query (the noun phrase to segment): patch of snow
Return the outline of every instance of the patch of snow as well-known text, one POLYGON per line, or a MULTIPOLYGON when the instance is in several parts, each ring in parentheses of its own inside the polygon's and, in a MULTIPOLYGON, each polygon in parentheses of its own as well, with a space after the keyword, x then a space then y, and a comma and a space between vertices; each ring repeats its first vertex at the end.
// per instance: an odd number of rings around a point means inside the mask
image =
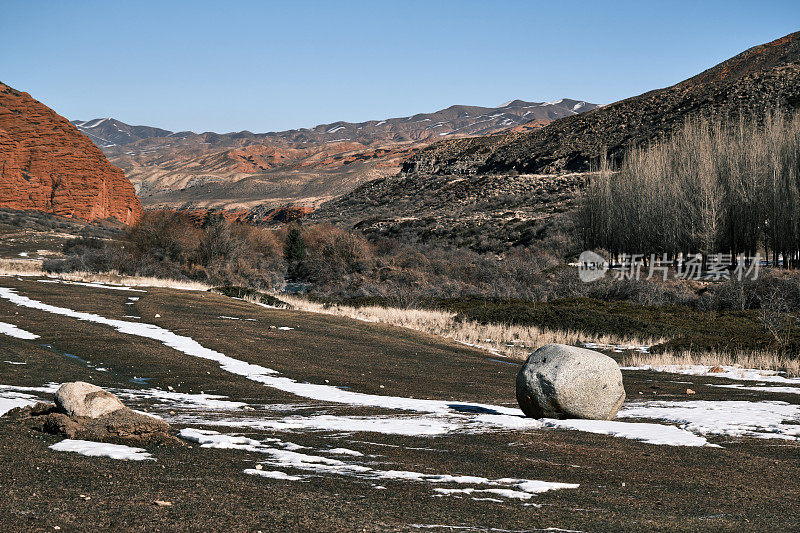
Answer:
POLYGON ((785 402, 771 401, 752 402, 748 401, 701 401, 658 401, 636 402, 623 407, 618 416, 628 418, 636 418, 659 419, 677 423, 680 427, 699 435, 721 435, 739 437, 777 438, 791 440, 800 440, 800 405, 789 404, 785 402))
POLYGON ((24 365, 28 364, 26 362, 8 361, 4 361, 4 363, 14 365, 24 365))
POLYGON ((648 354, 651 347, 651 345, 623 344, 610 344, 589 342, 581 344, 586 348, 596 350, 612 350, 619 353, 623 351, 630 350, 648 354))
POLYGON ((304 479, 303 477, 286 474, 285 472, 274 470, 244 469, 245 474, 255 475, 267 478, 280 480, 293 481, 300 481, 304 479))
POLYGON ((70 439, 65 439, 48 447, 56 451, 74 452, 83 455, 93 457, 106 457, 119 460, 131 460, 135 461, 148 460, 154 460, 154 458, 142 448, 136 448, 123 445, 103 443, 91 441, 70 439))
POLYGON ((4 322, 0 322, 0 334, 2 334, 16 338, 27 340, 31 340, 39 338, 39 335, 34 334, 30 332, 24 330, 12 324, 9 324, 4 322))
POLYGON ((344 455, 353 456, 358 457, 363 456, 363 453, 353 450, 345 448, 335 448, 326 451, 331 454, 344 455))
MULTIPOLYGON (((367 417, 318 415, 305 417, 301 416, 292 416, 279 419, 247 418, 224 419, 203 422, 207 425, 264 430, 283 431, 303 430, 344 432, 349 433, 366 432, 390 435, 419 436, 434 436, 447 434, 464 428, 457 419, 431 416, 425 417, 413 416, 403 417, 379 416, 367 417)), ((536 428, 541 424, 534 424, 536 428)))
MULTIPOLYGON (((552 428, 575 430, 624 438, 641 441, 649 444, 679 446, 704 446, 708 444, 706 439, 696 435, 688 430, 673 426, 651 423, 635 423, 614 421, 570 419, 566 420, 543 419, 544 426, 552 428)), ((619 416, 629 416, 627 412, 623 415, 620 411, 619 416)))
POLYGON ((0 384, 0 391, 16 391, 31 392, 50 393, 54 393, 57 391, 61 384, 57 383, 49 383, 44 386, 40 387, 30 386, 20 386, 0 384))
POLYGON ((469 495, 477 493, 494 494, 507 498, 527 500, 533 497, 533 494, 521 491, 517 491, 508 489, 487 489, 465 488, 435 488, 434 491, 440 494, 447 496, 457 494, 465 494, 469 495))
POLYGON ((332 134, 340 131, 345 129, 345 127, 343 126, 338 126, 340 127, 335 127, 328 130, 327 132, 328 134, 332 134))
POLYGON ((15 408, 35 405, 35 404, 41 400, 37 397, 29 394, 7 390, 0 389, 0 416, 15 408))
POLYGON ((225 400, 226 396, 202 393, 184 393, 154 389, 136 390, 134 389, 114 390, 117 395, 122 397, 139 399, 143 398, 152 399, 164 403, 170 403, 172 406, 190 409, 199 409, 226 410, 240 409, 248 404, 242 402, 225 400))
POLYGON ((107 121, 111 119, 109 118, 103 118, 101 119, 93 119, 79 124, 79 127, 84 128, 94 128, 107 121))
POLYGON ((761 392, 792 394, 800 394, 800 387, 763 386, 748 386, 736 384, 723 385, 721 384, 713 384, 708 386, 723 388, 729 388, 739 390, 743 390, 761 392))
MULTIPOLYGON (((330 474, 348 476, 374 480, 387 480, 416 482, 462 484, 477 485, 488 488, 471 488, 467 490, 493 493, 499 495, 529 499, 534 494, 556 489, 579 488, 578 484, 557 483, 535 480, 508 478, 494 479, 478 476, 431 474, 400 470, 378 470, 367 466, 326 457, 282 449, 245 437, 221 434, 213 431, 188 428, 180 431, 179 436, 189 441, 198 443, 201 447, 212 448, 238 449, 266 454, 271 457, 265 463, 280 468, 291 468, 321 474, 330 474), (523 493, 528 496, 511 496, 512 491, 523 493)), ((264 470, 253 469, 256 473, 264 470)))

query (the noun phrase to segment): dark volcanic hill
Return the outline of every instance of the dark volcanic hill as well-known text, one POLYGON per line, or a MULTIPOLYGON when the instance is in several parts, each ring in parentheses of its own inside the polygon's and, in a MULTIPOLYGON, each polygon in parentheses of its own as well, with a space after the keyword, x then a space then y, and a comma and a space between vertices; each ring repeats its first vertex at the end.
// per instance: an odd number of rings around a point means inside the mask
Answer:
POLYGON ((491 137, 444 141, 431 146, 411 157, 403 166, 404 172, 421 172, 435 174, 466 174, 522 172, 532 173, 587 170, 591 161, 607 149, 612 156, 619 156, 627 146, 659 137, 670 132, 690 116, 702 115, 718 117, 743 111, 749 114, 758 114, 775 107, 796 108, 800 106, 800 31, 769 43, 752 48, 691 78, 670 87, 652 91, 581 114, 560 119, 543 128, 527 133, 513 133, 491 137))
POLYGON ((76 126, 83 134, 87 136, 100 148, 128 144, 147 138, 168 136, 173 135, 173 132, 158 128, 147 126, 132 126, 112 118, 103 118, 86 121, 73 120, 72 124, 76 126))
POLYGON ((110 164, 102 152, 63 117, 25 93, 0 83, 0 207, 13 209, 42 211, 62 216, 92 221, 113 218, 122 223, 133 224, 142 216, 142 208, 132 185, 120 169, 110 164))
POLYGON ((553 120, 593 109, 598 105, 576 100, 562 99, 555 102, 538 103, 515 100, 495 108, 456 105, 433 113, 357 123, 339 122, 303 129, 257 134, 246 131, 222 134, 214 133, 174 132, 145 126, 131 126, 111 118, 72 122, 102 149, 112 162, 123 169, 148 207, 193 207, 244 208, 298 204, 313 207, 347 192, 364 182, 397 173, 403 160, 416 151, 439 139, 498 133, 513 128, 528 130, 540 128, 553 120))
POLYGON ((526 132, 516 129, 506 134, 441 141, 411 155, 405 162, 401 174, 364 184, 350 193, 324 205, 313 215, 315 219, 358 228, 368 233, 415 239, 442 239, 455 244, 500 251, 511 246, 530 243, 532 238, 545 238, 553 214, 571 208, 592 162, 607 150, 613 156, 620 157, 628 146, 667 135, 689 118, 697 115, 717 118, 734 117, 740 113, 758 116, 779 106, 788 109, 800 108, 800 36, 798 32, 764 45, 755 47, 674 86, 653 91, 580 114, 558 119, 541 128, 526 132))

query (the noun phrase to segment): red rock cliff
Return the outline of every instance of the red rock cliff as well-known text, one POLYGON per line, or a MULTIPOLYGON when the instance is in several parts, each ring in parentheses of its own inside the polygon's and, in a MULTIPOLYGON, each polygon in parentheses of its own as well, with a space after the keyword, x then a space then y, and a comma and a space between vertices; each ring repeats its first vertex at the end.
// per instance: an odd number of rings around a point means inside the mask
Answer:
POLYGON ((90 221, 112 218, 127 224, 135 224, 142 216, 142 208, 133 186, 120 169, 110 164, 102 152, 66 119, 25 93, 0 83, 0 207, 39 210, 90 221))

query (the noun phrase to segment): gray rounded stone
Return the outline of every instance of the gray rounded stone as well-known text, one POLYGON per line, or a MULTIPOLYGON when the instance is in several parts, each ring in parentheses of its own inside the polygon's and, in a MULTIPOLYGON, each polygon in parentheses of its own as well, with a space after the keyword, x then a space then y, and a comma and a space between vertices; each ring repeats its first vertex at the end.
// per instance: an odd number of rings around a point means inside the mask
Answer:
POLYGON ((97 418, 106 414, 125 408, 124 404, 114 395, 93 384, 82 382, 70 382, 62 385, 55 394, 55 404, 71 417, 80 417, 97 418))
POLYGON ((608 420, 614 418, 626 397, 619 365, 611 358, 596 351, 560 344, 547 344, 530 355, 519 371, 516 380, 516 396, 521 409, 527 416, 535 418, 574 418, 608 420))

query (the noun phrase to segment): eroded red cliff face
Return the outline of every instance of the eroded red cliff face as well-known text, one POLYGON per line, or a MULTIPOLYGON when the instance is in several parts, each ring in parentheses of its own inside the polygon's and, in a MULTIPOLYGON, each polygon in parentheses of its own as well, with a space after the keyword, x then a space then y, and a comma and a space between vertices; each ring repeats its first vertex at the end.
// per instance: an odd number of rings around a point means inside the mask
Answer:
POLYGON ((66 119, 25 93, 0 83, 0 207, 39 210, 90 221, 112 218, 127 224, 134 224, 141 218, 142 208, 133 186, 120 169, 110 164, 102 152, 66 119))

